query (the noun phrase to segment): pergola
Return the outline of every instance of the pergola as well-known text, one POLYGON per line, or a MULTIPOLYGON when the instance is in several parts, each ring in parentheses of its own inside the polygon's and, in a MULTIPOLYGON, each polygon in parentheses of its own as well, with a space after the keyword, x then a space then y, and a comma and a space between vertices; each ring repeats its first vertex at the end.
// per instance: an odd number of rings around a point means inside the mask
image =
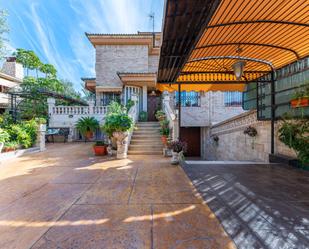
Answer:
MULTIPOLYGON (((157 88, 162 91, 244 91, 247 83, 254 82, 263 82, 271 84, 271 153, 274 153, 275 92, 276 70, 309 56, 309 9, 307 0, 269 0, 263 1, 241 0, 198 0, 194 1, 184 0, 166 0, 162 43, 159 67, 157 88), (243 73, 241 78, 236 78, 232 66, 240 62, 245 65, 243 73)), ((179 125, 181 112, 179 104, 179 125)))

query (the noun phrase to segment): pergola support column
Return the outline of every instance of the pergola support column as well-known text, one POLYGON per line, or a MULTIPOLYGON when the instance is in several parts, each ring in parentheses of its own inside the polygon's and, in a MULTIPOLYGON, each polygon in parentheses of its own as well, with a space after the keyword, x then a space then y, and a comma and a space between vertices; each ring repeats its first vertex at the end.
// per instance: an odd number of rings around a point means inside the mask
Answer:
POLYGON ((182 139, 181 138, 181 83, 178 83, 178 140, 182 139))
POLYGON ((275 93, 275 74, 274 70, 272 70, 271 75, 271 154, 274 154, 275 150, 275 114, 276 110, 275 93))

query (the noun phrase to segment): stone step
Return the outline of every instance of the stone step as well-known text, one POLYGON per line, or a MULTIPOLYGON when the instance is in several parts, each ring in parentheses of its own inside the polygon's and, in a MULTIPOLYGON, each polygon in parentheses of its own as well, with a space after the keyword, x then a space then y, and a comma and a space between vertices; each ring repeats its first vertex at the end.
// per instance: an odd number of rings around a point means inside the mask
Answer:
POLYGON ((136 145, 132 144, 129 146, 129 150, 135 151, 138 150, 138 151, 143 150, 147 151, 150 150, 148 151, 158 150, 162 150, 163 148, 162 144, 160 145, 145 145, 143 144, 139 145, 141 144, 136 145))
POLYGON ((147 146, 148 145, 153 145, 151 144, 157 145, 161 145, 162 143, 162 141, 158 139, 134 139, 132 136, 131 143, 133 145, 142 144, 147 146))
POLYGON ((133 135, 146 134, 146 135, 149 134, 159 134, 160 136, 160 131, 158 130, 134 130, 133 135))
POLYGON ((162 155, 163 151, 162 153, 162 150, 158 151, 133 151, 129 150, 128 153, 128 155, 162 155))
POLYGON ((145 123, 146 124, 137 123, 136 126, 139 127, 160 127, 160 124, 158 123, 149 124, 145 123))
POLYGON ((160 127, 137 127, 136 126, 135 131, 139 131, 144 130, 142 131, 146 130, 144 131, 160 130, 160 127))
POLYGON ((155 141, 159 140, 157 141, 161 140, 161 135, 159 134, 133 134, 132 139, 135 140, 135 139, 140 140, 157 140, 155 141))

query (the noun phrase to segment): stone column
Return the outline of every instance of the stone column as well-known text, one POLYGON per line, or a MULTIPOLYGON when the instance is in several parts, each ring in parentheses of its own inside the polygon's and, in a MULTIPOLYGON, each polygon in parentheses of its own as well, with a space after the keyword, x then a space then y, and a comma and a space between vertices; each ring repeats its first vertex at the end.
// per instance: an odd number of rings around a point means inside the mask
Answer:
POLYGON ((143 111, 147 112, 147 87, 148 86, 144 85, 142 91, 143 89, 143 95, 142 93, 143 99, 143 111))
POLYGON ((46 150, 45 145, 45 139, 46 129, 46 125, 44 124, 39 124, 37 134, 37 140, 36 144, 39 148, 41 152, 45 150, 46 150))
POLYGON ((55 99, 53 98, 49 98, 47 99, 48 107, 48 113, 50 117, 51 117, 51 116, 53 113, 53 109, 55 106, 55 99))
POLYGON ((94 101, 93 100, 89 100, 88 102, 89 114, 90 116, 94 114, 93 111, 94 107, 93 109, 94 105, 94 101))

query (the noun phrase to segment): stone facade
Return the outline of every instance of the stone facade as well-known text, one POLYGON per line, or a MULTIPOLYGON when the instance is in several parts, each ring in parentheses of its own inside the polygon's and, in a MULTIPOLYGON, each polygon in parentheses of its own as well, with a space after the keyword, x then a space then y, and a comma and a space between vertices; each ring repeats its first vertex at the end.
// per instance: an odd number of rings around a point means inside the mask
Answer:
POLYGON ((121 87, 123 86, 121 81, 116 72, 148 72, 148 45, 102 45, 100 46, 96 46, 96 86, 113 87, 121 87))
MULTIPOLYGON (((271 136, 270 121, 258 121, 256 117, 256 111, 250 111, 219 123, 210 127, 206 127, 202 129, 202 155, 205 160, 236 160, 268 162, 268 158, 270 151, 270 144, 271 136), (256 128, 258 135, 254 138, 244 134, 243 132, 248 125, 256 128), (220 140, 216 143, 213 138, 216 135, 220 140)), ((295 157, 295 152, 279 141, 277 131, 280 125, 278 122, 276 126, 275 153, 286 155, 288 156, 295 157)))
MULTIPOLYGON (((184 127, 206 127, 220 122, 227 119, 238 115, 245 112, 240 106, 235 106, 229 107, 224 105, 224 92, 216 91, 218 92, 200 92, 200 106, 196 107, 181 107, 181 125, 184 127)), ((174 99, 174 93, 170 93, 171 99, 174 105, 175 100, 174 99)))

